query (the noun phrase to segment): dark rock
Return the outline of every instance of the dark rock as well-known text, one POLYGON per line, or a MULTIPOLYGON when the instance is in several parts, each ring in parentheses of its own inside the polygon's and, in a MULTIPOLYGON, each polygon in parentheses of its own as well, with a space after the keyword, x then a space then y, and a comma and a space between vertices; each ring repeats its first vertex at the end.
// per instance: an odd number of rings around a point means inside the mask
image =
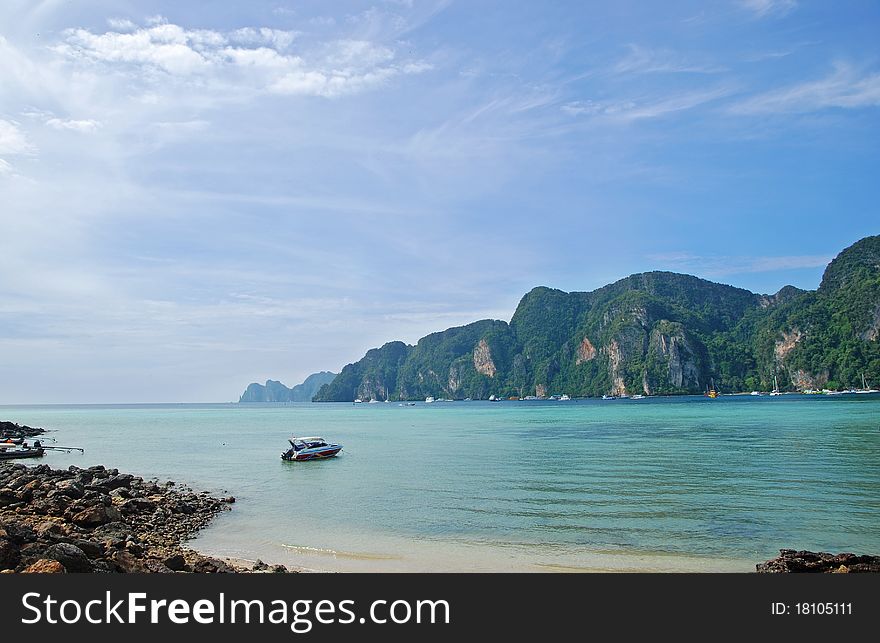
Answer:
POLYGON ((120 511, 114 507, 106 507, 103 505, 95 505, 76 514, 72 518, 73 522, 80 526, 89 527, 93 527, 112 522, 120 521, 122 518, 120 511))
POLYGON ((66 541, 78 547, 91 559, 97 559, 103 556, 105 551, 104 546, 97 542, 89 540, 76 538, 78 539, 73 539, 66 541))
POLYGON ((55 484, 55 492, 68 497, 76 499, 82 498, 85 492, 85 489, 83 485, 75 480, 65 480, 55 484))
POLYGON ((191 566, 193 572, 200 573, 234 573, 234 569, 226 563, 218 559, 207 557, 199 556, 197 561, 194 562, 191 566))
POLYGON ((781 549, 778 557, 756 565, 756 571, 760 573, 831 573, 880 572, 880 556, 863 555, 859 556, 851 553, 832 554, 823 552, 798 551, 790 549, 781 549))
POLYGON ((174 572, 161 561, 152 558, 148 558, 143 561, 143 565, 146 571, 150 573, 171 573, 174 572))
POLYGON ((65 532, 62 527, 58 522, 47 521, 39 524, 34 530, 38 537, 44 538, 53 535, 61 535, 65 532))
POLYGON ((92 533, 92 538, 101 539, 113 538, 125 541, 131 536, 131 529, 129 525, 124 522, 119 521, 115 521, 100 526, 94 529, 92 533))
POLYGON ((188 567, 184 556, 180 554, 175 554, 164 559, 163 562, 167 568, 173 571, 188 571, 188 567))
POLYGON ((141 556, 144 552, 144 547, 140 544, 130 540, 126 542, 124 547, 127 552, 136 556, 141 556))
POLYGON ((116 573, 117 571, 115 566, 111 562, 101 559, 103 560, 96 560, 92 562, 93 569, 92 570, 93 573, 116 573))
POLYGON ((15 492, 11 489, 7 488, 2 488, 0 491, 0 507, 15 503, 17 500, 15 492))
POLYGON ((124 573, 146 573, 148 570, 142 562, 132 554, 126 551, 120 551, 116 550, 110 555, 109 559, 115 566, 117 571, 124 573))
POLYGON ((44 557, 56 560, 62 564, 68 572, 87 572, 91 571, 91 565, 88 558, 83 550, 76 546, 68 543, 58 543, 47 548, 44 553, 44 557))
POLYGON ((20 547, 9 538, 4 537, 0 537, 0 569, 14 569, 19 562, 20 558, 20 547))
POLYGON ((150 500, 143 498, 131 498, 131 499, 124 501, 120 506, 121 511, 126 514, 152 512, 156 509, 156 503, 150 500))

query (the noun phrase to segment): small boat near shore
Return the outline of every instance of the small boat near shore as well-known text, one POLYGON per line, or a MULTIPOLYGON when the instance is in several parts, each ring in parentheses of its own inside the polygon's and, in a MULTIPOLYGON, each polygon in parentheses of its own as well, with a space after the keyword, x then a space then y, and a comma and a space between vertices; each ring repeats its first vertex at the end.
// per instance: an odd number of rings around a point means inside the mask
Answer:
POLYGON ((44 449, 38 446, 31 447, 23 446, 11 446, 0 445, 0 460, 6 460, 43 457, 45 453, 44 449))
POLYGON ((288 440, 291 446, 289 449, 281 454, 282 460, 289 461, 302 461, 324 459, 336 456, 342 449, 342 445, 327 443, 322 437, 292 437, 288 440))

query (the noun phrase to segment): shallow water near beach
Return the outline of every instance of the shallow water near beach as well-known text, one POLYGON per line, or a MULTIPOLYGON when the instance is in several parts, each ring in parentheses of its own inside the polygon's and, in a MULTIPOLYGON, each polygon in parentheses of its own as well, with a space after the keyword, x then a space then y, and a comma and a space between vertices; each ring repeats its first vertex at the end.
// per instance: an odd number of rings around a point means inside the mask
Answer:
POLYGON ((42 461, 54 467, 103 465, 238 498, 233 510, 220 516, 191 543, 204 553, 335 571, 750 571, 783 548, 880 553, 880 395, 816 396, 789 395, 777 397, 730 396, 712 400, 700 397, 491 403, 373 404, 50 406, 0 407, 1 418, 48 429, 58 444, 85 447, 85 454, 50 452, 42 461), (280 456, 289 435, 320 435, 345 447, 338 458, 317 462, 282 462, 280 456))

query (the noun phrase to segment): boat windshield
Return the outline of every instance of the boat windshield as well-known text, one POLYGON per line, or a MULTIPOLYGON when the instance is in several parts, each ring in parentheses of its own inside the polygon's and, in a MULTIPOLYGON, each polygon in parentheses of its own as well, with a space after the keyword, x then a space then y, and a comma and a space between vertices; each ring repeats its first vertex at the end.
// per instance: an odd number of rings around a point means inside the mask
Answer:
POLYGON ((305 448, 314 448, 328 445, 323 438, 317 437, 307 437, 303 438, 291 438, 289 441, 296 451, 305 448))

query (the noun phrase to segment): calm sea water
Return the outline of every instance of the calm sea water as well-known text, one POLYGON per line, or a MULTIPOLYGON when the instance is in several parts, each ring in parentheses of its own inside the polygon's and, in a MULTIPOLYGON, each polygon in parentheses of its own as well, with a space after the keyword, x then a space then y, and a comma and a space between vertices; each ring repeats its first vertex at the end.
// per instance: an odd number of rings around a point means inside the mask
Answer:
POLYGON ((237 496, 233 511, 219 517, 192 545, 209 553, 331 570, 425 571, 686 570, 749 571, 784 547, 880 554, 880 395, 822 396, 741 397, 552 402, 460 402, 402 407, 397 404, 181 405, 0 407, 0 418, 50 429, 58 443, 85 447, 85 455, 51 452, 43 461, 55 467, 103 464, 150 478, 172 479, 200 489, 237 496), (289 435, 319 435, 345 445, 340 457, 322 462, 288 463, 279 458, 289 435))

